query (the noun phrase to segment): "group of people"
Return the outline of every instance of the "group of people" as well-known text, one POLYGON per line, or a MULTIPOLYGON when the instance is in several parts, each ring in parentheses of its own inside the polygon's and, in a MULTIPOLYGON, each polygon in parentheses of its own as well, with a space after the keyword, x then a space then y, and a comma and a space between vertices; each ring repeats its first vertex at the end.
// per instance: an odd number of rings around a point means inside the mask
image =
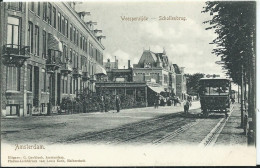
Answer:
MULTIPOLYGON (((106 111, 104 112, 108 112, 109 111, 108 104, 104 102, 106 102, 104 96, 101 96, 101 112, 106 111)), ((120 99, 118 95, 115 95, 115 104, 117 112, 117 113, 120 112, 121 103, 120 99)))
MULTIPOLYGON (((164 106, 166 103, 169 107, 170 106, 173 104, 175 106, 179 105, 177 104, 181 105, 181 101, 180 101, 179 97, 175 96, 171 99, 168 97, 169 98, 164 98, 162 97, 158 94, 157 93, 154 104, 154 108, 158 108, 160 106, 158 105, 164 106)), ((191 105, 192 105, 192 97, 188 95, 187 98, 188 99, 184 101, 184 113, 187 114, 191 105)))
POLYGON ((178 104, 181 105, 181 102, 178 96, 177 98, 176 96, 172 98, 169 97, 165 98, 161 96, 159 94, 157 95, 156 96, 154 104, 154 108, 158 108, 159 104, 161 106, 166 106, 164 105, 170 106, 172 105, 177 106, 178 104))

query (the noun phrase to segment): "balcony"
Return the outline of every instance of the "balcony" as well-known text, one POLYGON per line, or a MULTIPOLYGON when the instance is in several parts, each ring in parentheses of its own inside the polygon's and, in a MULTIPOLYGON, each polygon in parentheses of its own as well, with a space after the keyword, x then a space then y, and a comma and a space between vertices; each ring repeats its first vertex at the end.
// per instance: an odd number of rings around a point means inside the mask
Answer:
POLYGON ((73 77, 76 78, 83 76, 82 75, 82 70, 78 68, 73 68, 73 77))
POLYGON ((90 76, 88 72, 83 72, 83 76, 82 77, 83 81, 86 81, 90 79, 90 76))
POLYGON ((30 57, 29 47, 28 46, 24 46, 12 44, 7 44, 3 46, 3 54, 2 61, 4 65, 9 66, 19 67, 23 66, 24 62, 30 57))
POLYGON ((94 83, 95 81, 96 83, 96 75, 91 75, 90 80, 90 82, 94 83))
POLYGON ((61 63, 61 52, 52 50, 50 50, 48 55, 47 56, 46 65, 48 74, 49 73, 54 73, 54 71, 58 69, 59 67, 60 69, 61 63))
POLYGON ((72 66, 68 63, 63 63, 60 70, 62 74, 66 75, 65 76, 71 73, 72 71, 72 66))

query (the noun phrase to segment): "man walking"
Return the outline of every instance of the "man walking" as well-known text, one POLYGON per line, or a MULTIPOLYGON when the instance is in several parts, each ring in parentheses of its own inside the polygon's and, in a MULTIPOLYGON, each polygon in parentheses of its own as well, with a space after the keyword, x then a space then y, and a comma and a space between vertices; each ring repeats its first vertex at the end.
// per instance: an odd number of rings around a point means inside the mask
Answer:
POLYGON ((120 110, 120 105, 121 103, 118 95, 116 95, 116 102, 117 114, 120 110))

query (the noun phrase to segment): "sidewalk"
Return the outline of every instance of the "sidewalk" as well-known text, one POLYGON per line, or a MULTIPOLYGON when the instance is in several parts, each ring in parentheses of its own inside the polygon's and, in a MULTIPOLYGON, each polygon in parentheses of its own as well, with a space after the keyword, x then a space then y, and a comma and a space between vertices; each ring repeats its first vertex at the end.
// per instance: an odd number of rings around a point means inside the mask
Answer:
POLYGON ((247 146, 247 137, 244 133, 244 129, 240 128, 241 119, 240 104, 235 102, 233 112, 232 111, 231 115, 225 125, 218 138, 216 142, 216 145, 224 144, 227 145, 238 145, 247 146))

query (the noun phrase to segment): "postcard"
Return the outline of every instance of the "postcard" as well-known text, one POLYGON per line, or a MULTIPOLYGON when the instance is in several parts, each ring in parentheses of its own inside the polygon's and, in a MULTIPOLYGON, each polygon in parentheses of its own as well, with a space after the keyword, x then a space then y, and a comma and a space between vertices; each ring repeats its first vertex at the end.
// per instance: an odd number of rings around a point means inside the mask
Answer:
POLYGON ((85 1, 21 1, 0 3, 0 49, 1 61, 0 65, 1 109, 1 166, 7 167, 94 166, 256 166, 256 1, 201 1, 147 0, 135 1, 120 0, 103 1, 87 0, 85 1))

